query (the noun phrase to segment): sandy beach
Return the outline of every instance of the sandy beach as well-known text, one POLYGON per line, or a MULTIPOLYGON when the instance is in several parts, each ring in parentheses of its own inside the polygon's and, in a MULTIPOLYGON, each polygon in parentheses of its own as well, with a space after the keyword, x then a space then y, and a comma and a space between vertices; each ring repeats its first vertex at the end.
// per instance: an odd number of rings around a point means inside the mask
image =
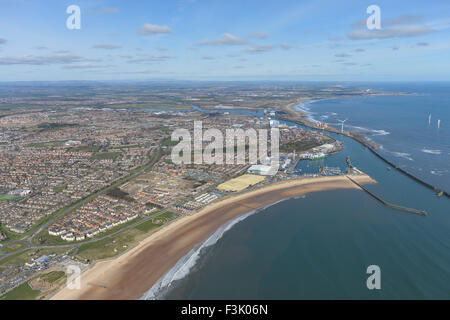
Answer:
MULTIPOLYGON (((162 228, 148 237, 131 250, 116 258, 99 262, 81 275, 81 288, 77 290, 71 290, 65 287, 51 298, 56 300, 75 299, 138 299, 147 291, 168 271, 195 246, 203 241, 225 223, 247 212, 264 207, 282 199, 289 198, 313 192, 336 189, 356 189, 360 188, 344 176, 308 178, 277 183, 246 193, 228 197, 220 201, 209 205, 194 215, 181 218, 162 228)), ((372 178, 366 175, 353 175, 353 179, 361 184, 376 183, 372 178)))

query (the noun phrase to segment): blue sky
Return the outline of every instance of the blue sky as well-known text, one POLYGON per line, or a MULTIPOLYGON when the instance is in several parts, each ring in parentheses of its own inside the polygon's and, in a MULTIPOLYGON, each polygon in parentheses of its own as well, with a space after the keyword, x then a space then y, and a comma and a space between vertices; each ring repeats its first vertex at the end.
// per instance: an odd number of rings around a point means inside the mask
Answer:
POLYGON ((69 0, 0 0, 0 81, 43 80, 113 80, 142 79, 233 80, 342 80, 348 81, 413 80, 450 80, 450 1, 443 0, 417 1, 305 1, 201 0, 155 1, 129 0, 125 1, 69 0), (369 16, 365 9, 373 3, 381 8, 381 30, 368 30, 364 22, 369 16), (78 5, 81 10, 81 30, 69 30, 66 26, 67 15, 66 8, 70 5, 78 5))

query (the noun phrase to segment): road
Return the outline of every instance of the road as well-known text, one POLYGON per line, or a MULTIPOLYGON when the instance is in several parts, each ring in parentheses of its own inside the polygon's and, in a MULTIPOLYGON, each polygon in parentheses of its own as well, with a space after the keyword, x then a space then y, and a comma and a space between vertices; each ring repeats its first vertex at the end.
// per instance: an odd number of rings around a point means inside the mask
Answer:
POLYGON ((36 230, 32 232, 24 239, 12 240, 5 245, 8 245, 21 242, 25 244, 25 247, 10 253, 2 252, 2 247, 0 247, 0 254, 2 254, 0 261, 9 256, 31 249, 38 249, 57 248, 72 247, 77 248, 82 244, 94 242, 102 240, 108 237, 114 236, 118 233, 131 228, 137 225, 157 216, 163 212, 145 218, 135 223, 103 237, 99 237, 76 244, 76 243, 64 245, 42 246, 33 245, 32 241, 36 235, 49 226, 56 220, 62 216, 66 215, 66 214, 90 201, 94 198, 108 191, 133 179, 153 166, 159 158, 161 151, 161 145, 159 145, 151 161, 145 165, 139 170, 131 174, 127 177, 125 179, 121 178, 109 186, 94 193, 82 200, 72 205, 62 212, 42 225, 36 230))

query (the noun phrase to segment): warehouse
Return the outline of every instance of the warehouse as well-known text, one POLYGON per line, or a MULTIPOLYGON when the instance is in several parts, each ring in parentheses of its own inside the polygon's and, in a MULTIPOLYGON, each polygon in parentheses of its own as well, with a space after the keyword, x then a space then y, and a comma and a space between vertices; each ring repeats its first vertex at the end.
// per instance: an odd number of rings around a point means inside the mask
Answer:
POLYGON ((252 165, 248 170, 247 172, 250 173, 257 174, 265 176, 273 176, 277 173, 278 169, 278 166, 258 165, 252 165))

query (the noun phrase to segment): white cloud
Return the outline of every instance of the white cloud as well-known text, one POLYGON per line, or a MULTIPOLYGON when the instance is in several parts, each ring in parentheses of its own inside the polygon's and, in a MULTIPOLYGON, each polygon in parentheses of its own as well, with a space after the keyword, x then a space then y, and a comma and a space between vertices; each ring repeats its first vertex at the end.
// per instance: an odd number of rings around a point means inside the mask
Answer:
POLYGON ((437 20, 436 20, 426 23, 427 26, 434 30, 438 31, 445 30, 450 28, 450 19, 439 19, 437 20))
POLYGON ((172 57, 168 55, 160 55, 158 56, 149 56, 141 58, 131 59, 126 62, 130 63, 147 63, 163 61, 170 59, 172 57))
POLYGON ((269 38, 269 34, 266 32, 255 32, 250 35, 250 37, 260 39, 265 39, 269 38))
POLYGON ((206 39, 201 41, 196 44, 201 45, 211 45, 215 46, 222 45, 244 45, 248 43, 248 40, 241 38, 239 38, 231 34, 227 33, 223 34, 222 34, 220 38, 213 40, 206 39))
POLYGON ((66 64, 79 62, 94 61, 100 61, 99 59, 87 58, 71 54, 52 54, 54 55, 42 56, 36 56, 32 55, 20 56, 4 57, 0 57, 0 65, 41 65, 62 64, 66 64))
POLYGON ((273 46, 271 45, 252 45, 246 49, 247 52, 252 53, 260 53, 269 51, 273 49, 273 46))
POLYGON ((109 50, 118 49, 122 48, 122 47, 118 45, 104 44, 97 44, 92 47, 93 48, 98 49, 102 49, 109 50))
POLYGON ((382 29, 376 30, 355 30, 351 32, 348 36, 350 39, 357 40, 380 39, 384 39, 404 37, 412 37, 416 36, 425 35, 431 33, 433 30, 428 27, 424 25, 407 25, 403 26, 393 26, 389 28, 382 29))
POLYGON ((280 44, 280 47, 283 49, 288 50, 292 48, 292 46, 287 43, 284 42, 280 44))
POLYGON ((70 64, 63 67, 65 69, 89 69, 106 68, 114 66, 112 65, 101 65, 90 63, 82 63, 78 64, 70 64))
POLYGON ((144 35, 151 35, 158 34, 171 33, 173 32, 171 28, 167 26, 145 23, 139 30, 139 34, 144 35))
POLYGON ((119 9, 118 8, 114 8, 105 6, 102 7, 102 12, 106 14, 117 14, 119 13, 119 9))
MULTIPOLYGON (((421 21, 423 17, 419 15, 408 14, 404 14, 399 16, 395 18, 382 18, 381 22, 382 26, 391 26, 395 25, 406 24, 417 23, 421 21)), ((366 20, 361 20, 352 24, 351 27, 355 29, 365 28, 366 26, 366 20)))
POLYGON ((344 58, 351 57, 351 55, 347 53, 339 53, 341 54, 336 54, 333 56, 340 58, 344 58))
POLYGON ((100 8, 99 7, 93 8, 87 8, 86 11, 87 14, 91 14, 95 15, 100 14, 117 14, 120 12, 118 8, 104 6, 100 8))

